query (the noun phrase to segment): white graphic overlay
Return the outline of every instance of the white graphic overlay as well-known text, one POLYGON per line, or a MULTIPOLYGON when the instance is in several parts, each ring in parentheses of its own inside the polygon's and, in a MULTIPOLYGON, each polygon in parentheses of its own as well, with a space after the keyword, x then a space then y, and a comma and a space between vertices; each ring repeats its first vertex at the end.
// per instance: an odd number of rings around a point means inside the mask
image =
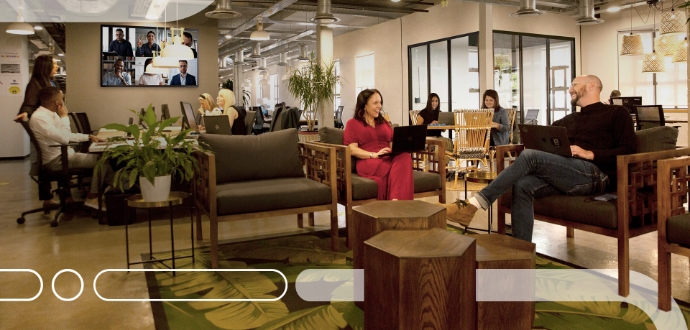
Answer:
POLYGON ((44 286, 42 278, 39 273, 31 269, 0 269, 0 273, 31 273, 35 275, 39 279, 40 287, 38 293, 34 296, 30 298, 0 298, 0 302, 21 302, 32 301, 41 295, 44 286))
POLYGON ((298 276, 295 282, 296 287, 296 291, 301 298, 306 301, 320 301, 324 302, 337 301, 364 301, 364 269, 311 269, 302 271, 298 276))
POLYGON ((59 271, 53 276, 51 287, 53 292, 56 297, 63 301, 73 301, 77 299, 83 292, 84 288, 84 283, 83 279, 79 273, 74 270, 70 269, 63 269, 59 271), (80 289, 78 293, 73 297, 71 298, 64 298, 57 293, 55 289, 55 281, 58 276, 65 272, 67 272, 75 274, 79 279, 80 281, 80 289))

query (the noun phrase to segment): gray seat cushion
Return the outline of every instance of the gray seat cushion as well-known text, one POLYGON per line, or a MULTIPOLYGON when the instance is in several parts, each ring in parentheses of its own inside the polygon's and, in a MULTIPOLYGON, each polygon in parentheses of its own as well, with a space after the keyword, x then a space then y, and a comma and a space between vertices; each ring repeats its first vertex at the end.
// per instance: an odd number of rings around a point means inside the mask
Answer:
MULTIPOLYGON (((352 174, 353 190, 353 200, 361 200, 377 198, 378 194, 378 187, 374 181, 370 179, 364 178, 356 174, 352 174)), ((414 193, 419 193, 441 189, 443 183, 439 174, 417 171, 413 171, 414 185, 414 193)))
POLYGON ((670 217, 667 221, 667 241, 670 243, 675 243, 686 247, 690 247, 690 214, 686 213, 686 214, 679 215, 670 217))
POLYGON ((638 140, 637 151, 639 153, 656 151, 669 150, 675 149, 678 135, 678 129, 668 126, 657 127, 636 131, 636 135, 638 140))
MULTIPOLYGON (((536 199, 534 202, 534 213, 537 215, 542 215, 554 218, 611 229, 617 229, 617 215, 616 200, 608 201, 595 201, 592 196, 575 196, 557 195, 536 199)), ((512 191, 508 191, 502 195, 502 205, 509 207, 511 206, 512 191)))
POLYGON ((343 138, 344 130, 336 128, 328 127, 320 127, 318 131, 319 133, 320 142, 339 145, 343 145, 343 138))
POLYGON ((293 128, 265 134, 248 136, 234 135, 230 136, 224 135, 202 134, 198 139, 199 143, 207 145, 215 154, 216 164, 216 182, 220 184, 234 182, 279 178, 304 177, 304 172, 299 154, 297 130, 293 128))
POLYGON ((250 181, 228 183, 217 186, 217 215, 228 215, 287 209, 328 204, 331 203, 331 191, 327 185, 305 178, 282 178, 278 179, 250 181))

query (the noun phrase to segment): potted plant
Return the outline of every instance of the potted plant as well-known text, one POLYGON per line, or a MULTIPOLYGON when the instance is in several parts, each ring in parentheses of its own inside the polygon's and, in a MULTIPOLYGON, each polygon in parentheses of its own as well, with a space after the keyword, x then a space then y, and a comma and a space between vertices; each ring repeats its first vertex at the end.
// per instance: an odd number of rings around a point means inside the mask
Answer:
POLYGON ((139 183, 144 200, 149 201, 167 201, 170 191, 171 177, 174 176, 182 181, 191 180, 198 163, 192 154, 196 147, 195 140, 186 140, 185 138, 190 130, 184 130, 175 136, 164 134, 164 130, 179 120, 179 117, 158 121, 150 104, 144 116, 130 110, 141 118, 147 124, 148 130, 142 131, 137 124, 128 125, 116 124, 105 125, 104 128, 128 133, 128 138, 121 137, 113 138, 108 142, 114 146, 108 146, 99 161, 98 166, 102 166, 106 162, 114 161, 115 167, 114 186, 123 190, 123 179, 127 179, 131 187, 139 178, 139 183))
POLYGON ((299 69, 294 71, 287 81, 289 92, 295 97, 301 100, 304 107, 304 114, 308 124, 308 130, 312 131, 315 124, 318 111, 318 104, 322 101, 334 99, 336 85, 338 80, 335 74, 335 68, 334 61, 326 65, 319 64, 313 51, 306 65, 299 69))

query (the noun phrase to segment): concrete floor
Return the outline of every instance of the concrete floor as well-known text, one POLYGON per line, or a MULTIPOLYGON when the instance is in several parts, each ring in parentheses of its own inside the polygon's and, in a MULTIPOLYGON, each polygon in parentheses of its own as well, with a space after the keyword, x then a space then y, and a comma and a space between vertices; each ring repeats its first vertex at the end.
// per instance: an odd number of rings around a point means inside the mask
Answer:
MULTIPOLYGON (((36 184, 27 177, 29 162, 25 161, 0 161, 0 244, 1 248, 0 269, 31 269, 39 273, 43 281, 43 293, 32 302, 0 302, 0 329, 155 329, 150 304, 146 302, 104 302, 95 294, 93 282, 97 274, 104 269, 126 268, 124 226, 113 227, 98 224, 85 209, 65 216, 57 228, 49 227, 49 216, 38 214, 27 216, 26 224, 18 225, 15 220, 23 210, 39 206, 36 184), (79 273, 84 282, 83 292, 75 301, 61 301, 53 292, 51 284, 56 273, 64 269, 71 269, 79 273)), ((553 225, 536 222, 534 237, 538 252, 588 268, 617 268, 616 239, 576 231, 575 239, 566 239, 565 228, 553 225)), ((312 228, 298 229, 294 217, 282 217, 263 220, 252 220, 220 224, 221 242, 268 236, 279 236, 330 228, 327 213, 322 212, 316 216, 316 226, 312 228)), ((97 284, 99 294, 105 297, 134 298, 147 298, 148 294, 143 273, 114 272, 101 275, 97 284)), ((657 269, 656 232, 632 239, 630 257, 631 269, 656 279, 657 269)), ((30 298, 39 291, 39 282, 33 274, 0 272, 0 298, 30 298)), ((690 302, 690 286, 688 258, 673 256, 673 294, 680 299, 690 302)), ((146 222, 138 222, 130 227, 130 259, 139 260, 140 254, 148 251, 148 230, 146 222)), ((76 275, 65 271, 54 280, 55 292, 66 299, 79 294, 80 282, 76 275)), ((180 249, 191 248, 189 217, 181 217, 175 220, 175 246, 180 249)), ((170 251, 168 221, 154 221, 154 251, 170 251)), ((472 227, 487 228, 487 214, 480 211, 472 222, 472 227)), ((448 202, 462 196, 464 192, 448 191, 448 202)), ((208 244, 208 222, 204 221, 205 238, 196 246, 208 244)), ((340 226, 345 226, 344 211, 340 208, 340 226)))

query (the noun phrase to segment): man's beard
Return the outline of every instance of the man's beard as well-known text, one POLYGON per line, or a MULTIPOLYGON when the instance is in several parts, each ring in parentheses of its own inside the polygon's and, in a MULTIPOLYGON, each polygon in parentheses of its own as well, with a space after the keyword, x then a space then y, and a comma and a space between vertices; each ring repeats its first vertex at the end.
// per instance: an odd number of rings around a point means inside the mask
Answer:
POLYGON ((579 100, 580 99, 586 95, 586 90, 582 89, 581 91, 577 91, 576 93, 576 97, 573 99, 571 99, 571 105, 576 106, 577 106, 577 103, 579 100))

